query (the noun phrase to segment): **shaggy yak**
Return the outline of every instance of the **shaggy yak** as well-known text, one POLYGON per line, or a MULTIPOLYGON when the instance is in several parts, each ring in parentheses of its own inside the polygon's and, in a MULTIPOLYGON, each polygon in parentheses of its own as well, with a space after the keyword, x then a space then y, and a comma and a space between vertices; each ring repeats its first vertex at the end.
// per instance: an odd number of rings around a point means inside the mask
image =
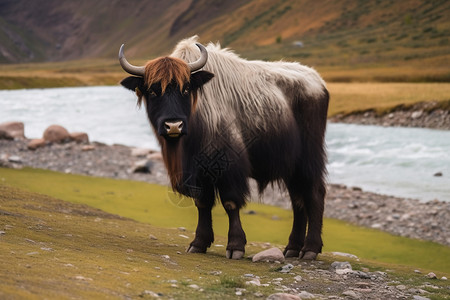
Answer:
POLYGON ((122 80, 121 85, 137 93, 139 104, 145 105, 148 117, 161 146, 162 154, 174 191, 193 198, 198 211, 198 222, 195 238, 186 251, 193 253, 204 253, 214 240, 211 210, 219 198, 229 218, 228 242, 226 254, 227 258, 241 259, 245 253, 246 236, 242 228, 239 213, 249 195, 248 177, 255 178, 261 194, 270 182, 284 184, 289 193, 293 210, 293 224, 288 243, 284 251, 285 257, 299 257, 305 259, 315 259, 323 246, 321 235, 325 194, 326 156, 324 141, 329 95, 323 80, 315 70, 297 63, 283 62, 246 61, 229 50, 211 43, 206 48, 194 37, 180 41, 170 56, 157 58, 142 66, 131 65, 125 58, 122 45, 119 54, 120 64, 125 71, 133 75, 122 80))

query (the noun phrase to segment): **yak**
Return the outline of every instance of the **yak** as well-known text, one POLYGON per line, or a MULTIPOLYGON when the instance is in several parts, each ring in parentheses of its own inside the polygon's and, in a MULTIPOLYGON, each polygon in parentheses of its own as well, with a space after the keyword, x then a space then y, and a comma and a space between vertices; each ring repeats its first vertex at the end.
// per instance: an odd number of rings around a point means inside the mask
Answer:
POLYGON ((141 66, 131 65, 124 56, 123 44, 119 52, 119 60, 123 69, 131 75, 120 82, 122 86, 136 92, 139 105, 144 104, 151 125, 160 144, 163 158, 173 191, 193 198, 198 211, 198 223, 194 239, 186 251, 192 253, 205 253, 214 241, 211 211, 217 200, 221 202, 229 218, 228 242, 225 257, 239 260, 245 255, 246 235, 241 225, 240 211, 249 196, 249 178, 255 179, 261 194, 269 183, 278 183, 286 188, 289 194, 293 211, 293 227, 283 254, 287 257, 296 257, 313 260, 321 252, 323 244, 321 236, 326 188, 326 153, 324 141, 329 97, 325 82, 314 69, 295 62, 269 62, 243 59, 232 51, 210 42, 206 47, 197 42, 198 36, 180 41, 169 56, 156 58, 141 66))

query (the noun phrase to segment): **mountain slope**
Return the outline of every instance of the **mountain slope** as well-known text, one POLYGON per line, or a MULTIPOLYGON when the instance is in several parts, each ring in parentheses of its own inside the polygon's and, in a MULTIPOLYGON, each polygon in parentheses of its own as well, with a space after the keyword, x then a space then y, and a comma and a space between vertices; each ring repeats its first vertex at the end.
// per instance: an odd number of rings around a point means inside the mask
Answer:
MULTIPOLYGON (((382 0, 373 1, 351 0, 336 1, 292 0, 232 0, 228 1, 186 0, 99 0, 95 1, 45 0, 30 1, 24 0, 1 0, 0 5, 0 63, 42 62, 94 58, 115 58, 120 44, 126 43, 126 54, 134 59, 147 59, 155 56, 169 53, 179 39, 198 33, 202 42, 218 41, 224 46, 231 47, 246 58, 299 60, 308 65, 327 68, 332 71, 336 80, 347 80, 336 71, 344 68, 403 67, 423 70, 425 75, 417 80, 450 81, 449 63, 450 57, 450 2, 443 0, 416 0, 404 1, 382 0)), ((399 79, 410 71, 405 71, 398 75, 399 79)))

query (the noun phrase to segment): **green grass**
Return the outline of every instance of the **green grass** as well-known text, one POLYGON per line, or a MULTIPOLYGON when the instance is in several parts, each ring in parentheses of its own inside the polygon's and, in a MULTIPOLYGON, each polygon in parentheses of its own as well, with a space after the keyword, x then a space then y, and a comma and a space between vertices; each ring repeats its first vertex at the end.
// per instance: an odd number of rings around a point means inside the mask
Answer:
MULTIPOLYGON (((158 227, 168 228, 187 227, 189 238, 193 237, 191 232, 195 230, 197 219, 197 215, 195 207, 187 202, 182 206, 174 204, 179 200, 174 199, 170 190, 166 187, 139 182, 63 174, 55 172, 27 168, 20 170, 16 170, 0 168, 0 181, 3 185, 21 188, 28 191, 40 193, 75 203, 85 204, 111 213, 116 214, 158 227)), ((450 274, 450 248, 434 243, 394 236, 377 230, 362 228, 339 221, 330 219, 326 219, 324 223, 324 251, 338 251, 351 253, 369 261, 402 265, 409 269, 420 268, 446 274, 450 274)), ((243 226, 249 242, 268 242, 281 246, 285 246, 291 227, 291 212, 275 207, 255 203, 251 203, 243 210, 254 210, 256 214, 242 214, 243 226)), ((213 210, 214 228, 217 237, 227 237, 228 219, 222 207, 218 206, 213 210)), ((186 247, 190 241, 186 238, 183 243, 186 247)), ((213 245, 212 249, 223 249, 213 245)))

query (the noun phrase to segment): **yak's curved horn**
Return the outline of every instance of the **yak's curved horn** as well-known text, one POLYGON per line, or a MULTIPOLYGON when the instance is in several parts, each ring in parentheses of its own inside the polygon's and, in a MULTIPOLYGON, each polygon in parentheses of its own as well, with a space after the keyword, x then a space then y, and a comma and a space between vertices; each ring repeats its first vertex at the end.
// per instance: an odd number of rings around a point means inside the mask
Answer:
POLYGON ((200 58, 196 61, 188 64, 189 67, 191 72, 194 72, 200 69, 206 64, 208 57, 208 53, 206 49, 202 44, 198 43, 196 43, 196 44, 200 50, 201 54, 200 58))
POLYGON ((118 57, 119 59, 120 64, 125 71, 133 75, 140 76, 142 76, 143 77, 145 73, 145 67, 143 66, 135 66, 130 64, 126 59, 124 53, 124 44, 122 44, 120 48, 118 57))

